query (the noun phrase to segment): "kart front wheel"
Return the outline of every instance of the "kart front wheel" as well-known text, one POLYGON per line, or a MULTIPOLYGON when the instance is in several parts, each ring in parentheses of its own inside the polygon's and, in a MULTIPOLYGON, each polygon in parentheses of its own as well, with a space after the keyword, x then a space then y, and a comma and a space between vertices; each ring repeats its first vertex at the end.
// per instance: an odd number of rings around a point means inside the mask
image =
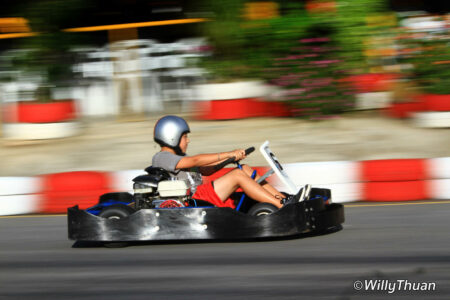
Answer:
POLYGON ((274 212, 278 211, 278 208, 275 206, 271 204, 267 203, 258 203, 251 207, 251 208, 248 212, 249 215, 257 216, 261 216, 270 214, 274 212))

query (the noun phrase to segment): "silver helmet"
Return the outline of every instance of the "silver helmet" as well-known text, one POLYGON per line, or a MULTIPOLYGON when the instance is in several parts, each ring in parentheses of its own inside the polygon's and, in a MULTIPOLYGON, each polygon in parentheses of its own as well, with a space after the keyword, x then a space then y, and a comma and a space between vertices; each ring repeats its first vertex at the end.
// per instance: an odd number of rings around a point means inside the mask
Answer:
POLYGON ((174 149, 178 148, 182 135, 191 131, 187 123, 183 118, 177 116, 169 115, 163 117, 156 122, 154 129, 154 140, 162 146, 166 146, 174 149))

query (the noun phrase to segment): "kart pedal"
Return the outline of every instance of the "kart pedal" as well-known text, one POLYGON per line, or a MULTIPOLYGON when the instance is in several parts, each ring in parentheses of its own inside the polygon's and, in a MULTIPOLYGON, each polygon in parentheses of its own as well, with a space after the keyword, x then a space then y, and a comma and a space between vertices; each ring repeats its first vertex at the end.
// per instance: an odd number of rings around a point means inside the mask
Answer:
POLYGON ((280 202, 284 205, 292 203, 303 202, 301 201, 309 200, 311 192, 311 185, 307 184, 299 190, 297 194, 293 195, 289 195, 284 199, 280 202))
POLYGON ((310 184, 306 184, 302 189, 302 191, 298 201, 300 202, 307 201, 310 199, 311 191, 311 186, 310 184))

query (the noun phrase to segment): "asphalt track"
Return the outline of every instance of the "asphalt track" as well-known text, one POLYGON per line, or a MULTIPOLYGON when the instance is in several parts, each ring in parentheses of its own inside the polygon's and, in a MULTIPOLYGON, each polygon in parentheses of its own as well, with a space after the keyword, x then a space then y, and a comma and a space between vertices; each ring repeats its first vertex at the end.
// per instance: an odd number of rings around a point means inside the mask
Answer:
POLYGON ((42 216, 0 217, 0 299, 223 299, 450 299, 450 244, 449 231, 450 201, 432 202, 420 202, 385 204, 360 203, 346 204, 346 222, 343 230, 328 235, 282 240, 233 242, 149 243, 132 245, 125 248, 111 249, 89 244, 79 245, 67 240, 67 224, 65 216, 42 216), (378 280, 381 291, 356 290, 353 286, 371 279, 378 280), (410 291, 415 285, 434 283, 434 291, 410 291), (397 283, 397 289, 391 293, 381 282, 397 283), (404 285, 399 288, 401 279, 404 285))

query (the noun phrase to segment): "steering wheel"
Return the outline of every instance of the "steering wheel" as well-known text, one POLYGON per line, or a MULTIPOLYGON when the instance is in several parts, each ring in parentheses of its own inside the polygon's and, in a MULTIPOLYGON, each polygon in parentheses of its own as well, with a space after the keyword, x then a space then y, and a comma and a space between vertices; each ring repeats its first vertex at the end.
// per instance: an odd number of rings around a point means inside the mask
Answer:
MULTIPOLYGON (((215 170, 218 170, 222 168, 231 163, 238 162, 235 159, 235 157, 232 157, 215 166, 215 170)), ((255 151, 255 147, 250 147, 246 149, 245 150, 245 154, 246 156, 255 151)))

